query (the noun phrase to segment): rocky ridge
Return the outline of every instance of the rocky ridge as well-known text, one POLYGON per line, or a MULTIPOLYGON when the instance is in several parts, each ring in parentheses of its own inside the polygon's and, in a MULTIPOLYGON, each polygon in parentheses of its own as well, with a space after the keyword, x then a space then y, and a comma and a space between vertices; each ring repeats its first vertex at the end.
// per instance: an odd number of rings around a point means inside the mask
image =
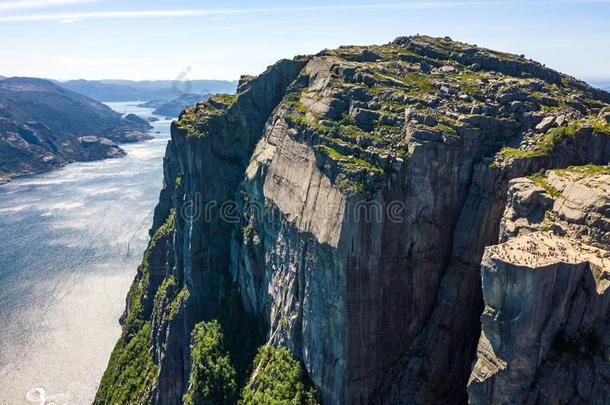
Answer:
POLYGON ((71 161, 85 161, 124 156, 125 152, 116 143, 135 142, 152 138, 146 133, 151 127, 143 120, 131 117, 123 118, 108 107, 91 99, 64 89, 53 83, 45 80, 26 78, 10 78, 0 82, 0 183, 13 177, 56 169, 71 161))
MULTIPOLYGON (((151 232, 152 239, 129 296, 120 339, 96 399, 99 404, 115 402, 127 379, 123 359, 134 344, 141 346, 142 367, 136 372, 151 376, 133 388, 147 403, 180 403, 189 385, 191 332, 200 321, 219 320, 231 359, 243 381, 257 367, 249 368, 256 346, 285 347, 299 359, 321 403, 464 403, 469 399, 487 404, 504 398, 501 391, 485 388, 479 391, 471 373, 477 350, 487 294, 480 281, 491 247, 515 230, 503 219, 511 180, 550 169, 589 164, 606 165, 610 157, 610 95, 520 56, 505 54, 442 38, 403 37, 383 46, 346 47, 279 62, 257 77, 242 77, 236 96, 218 95, 185 110, 172 127, 172 138, 166 152, 164 184, 151 232)), ((570 238, 570 226, 565 225, 564 238, 570 238)), ((479 349, 479 362, 486 352, 479 349)))

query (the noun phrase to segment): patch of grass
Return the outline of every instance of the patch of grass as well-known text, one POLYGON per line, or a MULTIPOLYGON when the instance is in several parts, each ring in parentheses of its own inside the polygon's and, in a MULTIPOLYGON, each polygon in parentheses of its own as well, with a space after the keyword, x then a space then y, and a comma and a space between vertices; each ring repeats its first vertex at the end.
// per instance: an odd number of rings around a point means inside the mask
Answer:
POLYGON ((176 277, 172 275, 170 275, 163 280, 155 295, 154 304, 154 312, 160 314, 167 310, 167 319, 170 321, 174 319, 185 301, 189 298, 189 290, 185 287, 177 294, 178 285, 176 277))
POLYGON ((432 116, 436 121, 436 125, 432 126, 421 123, 429 128, 432 128, 443 133, 453 137, 458 137, 457 129, 453 126, 456 125, 453 120, 433 110, 427 110, 426 115, 432 116))
POLYGON ((569 87, 575 85, 576 81, 575 79, 571 77, 566 75, 562 75, 561 78, 561 84, 566 87, 569 87))
POLYGON ((571 166, 567 168, 554 170, 556 172, 561 175, 564 174, 576 174, 584 176, 610 175, 610 166, 605 166, 590 164, 580 166, 571 166))
MULTIPOLYGON (((402 84, 409 89, 405 93, 414 97, 435 92, 436 89, 428 75, 415 72, 408 72, 403 74, 399 74, 388 72, 377 68, 373 70, 373 75, 377 80, 382 81, 390 79, 402 84)), ((374 93, 378 94, 383 92, 385 88, 393 91, 397 89, 392 86, 387 86, 382 83, 380 83, 370 88, 374 88, 374 93)))
POLYGON ((358 138, 363 139, 369 139, 375 143, 380 143, 384 141, 384 137, 376 133, 372 132, 366 132, 362 130, 356 126, 352 124, 346 125, 338 125, 335 129, 342 136, 350 139, 352 143, 356 142, 358 138))
POLYGON ((608 124, 604 122, 599 121, 595 121, 591 124, 593 131, 593 132, 600 133, 607 135, 610 135, 610 124, 608 124))
POLYGON ((209 99, 215 102, 226 105, 227 107, 232 105, 237 101, 238 95, 236 94, 216 94, 209 99))
POLYGON ((433 93, 436 89, 432 83, 428 75, 418 73, 414 72, 408 72, 404 77, 403 81, 413 88, 409 92, 410 94, 415 96, 420 95, 423 93, 433 93))
POLYGON ((396 152, 396 156, 405 160, 411 157, 406 145, 403 145, 399 147, 396 152))
POLYGON ((457 130, 454 128, 450 126, 439 122, 435 128, 448 135, 455 137, 457 137, 457 130))
POLYGON ((382 174, 383 170, 378 166, 361 158, 357 157, 352 157, 344 155, 329 147, 325 145, 316 145, 314 148, 330 158, 335 161, 339 162, 341 167, 350 171, 356 171, 365 170, 374 173, 382 174))
POLYGON ((340 138, 332 137, 325 137, 323 138, 333 143, 334 144, 346 147, 350 147, 355 146, 355 144, 349 143, 340 138))
POLYGON ((530 158, 540 156, 537 152, 528 150, 524 150, 516 148, 511 148, 507 147, 502 149, 499 153, 502 157, 509 158, 530 158))
POLYGON ((528 177, 531 180, 537 185, 545 190, 547 194, 554 198, 560 195, 560 192, 549 183, 544 174, 540 173, 535 174, 528 177))
POLYGON ((251 379, 242 391, 240 404, 245 405, 273 404, 318 405, 315 390, 309 386, 307 376, 301 364, 286 347, 263 346, 259 350, 253 365, 254 371, 251 379))
POLYGON ((293 107, 295 110, 299 112, 304 114, 308 112, 308 110, 306 106, 299 100, 295 102, 294 101, 293 107))
POLYGON ((536 143, 534 149, 526 150, 515 148, 504 148, 500 151, 500 155, 507 158, 529 158, 549 155, 554 150, 556 146, 564 142, 569 137, 573 137, 580 128, 581 128, 582 124, 572 124, 568 126, 553 128, 546 133, 538 136, 534 139, 536 143))
POLYGON ((302 93, 301 91, 295 91, 285 96, 285 103, 290 107, 290 113, 286 117, 287 120, 294 125, 301 126, 307 125, 308 121, 306 116, 307 108, 300 102, 300 98, 302 93))
POLYGON ((301 114, 294 113, 292 114, 288 114, 286 117, 291 124, 298 126, 305 126, 309 123, 305 115, 301 114))
POLYGON ((480 73, 468 72, 462 72, 455 76, 458 81, 460 88, 466 93, 472 95, 478 95, 483 94, 479 84, 481 80, 482 75, 480 73))

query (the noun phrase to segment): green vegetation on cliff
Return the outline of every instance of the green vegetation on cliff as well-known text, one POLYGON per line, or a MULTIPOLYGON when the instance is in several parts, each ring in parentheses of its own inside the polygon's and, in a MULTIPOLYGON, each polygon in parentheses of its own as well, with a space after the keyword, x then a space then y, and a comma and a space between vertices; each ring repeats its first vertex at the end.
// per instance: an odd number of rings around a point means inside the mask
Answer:
MULTIPOLYGON (((122 319, 123 329, 122 334, 114 349, 105 372, 102 378, 94 404, 145 404, 149 402, 158 377, 158 367, 153 361, 150 353, 151 343, 151 325, 144 301, 149 285, 149 257, 155 249, 159 248, 158 244, 161 239, 170 235, 174 229, 175 214, 172 210, 165 223, 157 229, 150 241, 135 279, 130 288, 127 299, 127 309, 122 319)), ((175 279, 169 277, 162 285, 161 295, 165 294, 166 290, 175 286, 175 279)))
POLYGON ((204 130, 205 126, 219 117, 223 117, 238 99, 238 95, 221 94, 217 94, 204 101, 197 103, 196 106, 187 108, 184 110, 176 123, 179 128, 186 132, 188 138, 204 137, 208 135, 208 131, 204 130))
POLYGON ((546 133, 538 136, 534 140, 535 144, 533 148, 529 149, 507 148, 503 148, 500 153, 503 156, 509 158, 525 158, 543 156, 550 154, 554 150, 556 146, 565 141, 567 137, 571 137, 574 136, 579 128, 576 124, 569 125, 571 126, 553 128, 546 133))
POLYGON ((537 185, 545 190, 551 197, 555 197, 559 195, 561 193, 551 185, 543 173, 537 173, 528 177, 531 180, 537 185))
POLYGON ((317 404, 315 389, 308 387, 306 374, 301 364, 286 347, 262 346, 259 351, 254 361, 254 368, 252 377, 242 392, 240 404, 245 405, 274 404, 281 405, 287 404, 304 405, 312 405, 317 404))
POLYGON ((558 169, 554 170, 560 175, 564 174, 571 174, 580 175, 584 177, 588 176, 605 175, 610 175, 610 166, 605 166, 590 164, 580 166, 571 166, 565 169, 558 169))
POLYGON ((225 349, 220 324, 216 321, 198 323, 192 332, 191 351, 192 364, 188 390, 183 399, 186 405, 202 404, 217 405, 231 405, 235 404, 237 397, 236 371, 231 364, 229 356, 225 349))
POLYGON ((151 330, 151 322, 145 322, 128 343, 120 340, 115 347, 106 370, 102 378, 94 403, 99 404, 149 404, 152 392, 157 382, 158 374, 158 368, 153 362, 149 351, 151 344, 150 338, 151 330))
POLYGON ((557 146, 562 144, 568 139, 575 136, 581 130, 587 128, 591 130, 595 133, 601 134, 610 135, 610 125, 596 121, 588 122, 583 121, 570 124, 570 125, 552 128, 545 133, 536 136, 533 140, 534 146, 528 149, 514 148, 504 148, 500 151, 500 155, 507 158, 529 158, 549 155, 557 146))
POLYGON ((172 300, 175 294, 175 290, 177 287, 177 281, 175 276, 167 276, 163 281, 157 290, 154 300, 153 308, 153 312, 158 313, 162 313, 164 310, 163 306, 166 305, 168 300, 172 300))

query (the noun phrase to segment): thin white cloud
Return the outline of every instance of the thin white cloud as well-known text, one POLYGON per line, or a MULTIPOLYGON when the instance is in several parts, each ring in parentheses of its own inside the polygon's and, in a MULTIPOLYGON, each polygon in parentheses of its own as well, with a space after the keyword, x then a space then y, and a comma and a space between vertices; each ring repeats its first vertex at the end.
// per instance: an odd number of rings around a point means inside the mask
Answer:
POLYGON ((0 12, 9 11, 14 11, 30 9, 39 9, 57 6, 68 5, 73 5, 78 4, 98 2, 103 0, 24 0, 20 1, 4 1, 0 2, 0 12))
POLYGON ((84 66, 88 67, 109 66, 122 66, 127 64, 127 59, 123 58, 105 57, 73 57, 51 56, 40 56, 33 59, 35 62, 47 65, 50 64, 62 66, 84 66))
MULTIPOLYGON (((40 14, 5 16, 0 16, 0 22, 70 21, 75 20, 110 19, 166 18, 172 18, 222 16, 250 14, 265 14, 299 12, 375 10, 393 10, 439 8, 462 7, 495 4, 503 1, 422 1, 406 3, 380 4, 364 4, 292 7, 223 9, 184 9, 160 10, 112 11, 54 14, 40 14)), ((522 1, 517 0, 509 2, 517 3, 522 1)))

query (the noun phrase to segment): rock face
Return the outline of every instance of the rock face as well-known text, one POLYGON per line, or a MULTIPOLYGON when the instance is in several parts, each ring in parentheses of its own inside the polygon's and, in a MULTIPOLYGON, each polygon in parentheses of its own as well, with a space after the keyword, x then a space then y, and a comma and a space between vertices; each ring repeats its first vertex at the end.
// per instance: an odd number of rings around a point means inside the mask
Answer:
POLYGON ((610 398, 610 378, 608 356, 610 349, 609 304, 610 248, 610 168, 586 166, 548 172, 546 176, 535 176, 534 181, 527 179, 513 179, 509 192, 509 201, 501 226, 502 245, 487 247, 482 263, 483 296, 485 302, 477 358, 469 383, 470 402, 475 404, 514 403, 588 404, 607 403, 610 398))
POLYGON ((70 161, 85 161, 124 156, 125 152, 115 143, 135 142, 152 138, 146 133, 151 127, 144 120, 126 117, 125 119, 105 105, 62 88, 48 81, 28 78, 11 78, 0 82, 0 177, 7 178, 55 169, 70 161))
MULTIPOLYGON (((159 378, 138 388, 148 403, 179 404, 188 384, 190 332, 197 322, 218 319, 223 327, 232 361, 247 364, 253 359, 246 346, 266 344, 287 347, 302 363, 323 404, 414 403, 466 403, 470 378, 470 400, 486 403, 504 399, 489 388, 477 389, 471 373, 481 332, 481 318, 487 296, 481 284, 481 264, 491 261, 487 247, 518 231, 503 219, 510 181, 548 169, 589 164, 606 165, 610 157, 610 129, 603 119, 610 98, 608 94, 522 57, 504 54, 445 39, 418 36, 398 39, 384 46, 346 47, 279 62, 257 78, 242 77, 236 96, 216 96, 185 110, 174 124, 165 159, 165 180, 152 229, 155 256, 162 260, 141 266, 135 284, 142 292, 129 294, 127 315, 134 302, 160 301, 159 305, 144 304, 135 317, 153 326, 148 345, 159 378), (169 238, 160 246, 155 236, 173 214, 175 221, 169 238)), ((606 214, 599 196, 591 194, 586 207, 580 199, 558 210, 558 217, 580 209, 587 214, 577 222, 556 220, 565 240, 583 232, 607 244, 607 234, 587 226, 606 214)), ((123 375, 112 361, 97 397, 99 404, 117 401, 109 387, 121 387, 123 375)), ((588 267, 579 261, 589 253, 574 250, 574 275, 566 278, 566 287, 577 288, 588 267)), ((119 358, 132 341, 125 332, 112 358, 119 358)), ((525 288, 523 294, 539 294, 534 300, 549 292, 525 288)), ((513 347, 518 360, 529 348, 513 347)), ((580 307, 594 301, 592 296, 574 304, 580 307)), ((599 315, 604 313, 603 303, 596 301, 599 315)), ((593 256, 605 248, 591 246, 593 256)), ((590 373, 598 379, 599 367, 590 373)))

